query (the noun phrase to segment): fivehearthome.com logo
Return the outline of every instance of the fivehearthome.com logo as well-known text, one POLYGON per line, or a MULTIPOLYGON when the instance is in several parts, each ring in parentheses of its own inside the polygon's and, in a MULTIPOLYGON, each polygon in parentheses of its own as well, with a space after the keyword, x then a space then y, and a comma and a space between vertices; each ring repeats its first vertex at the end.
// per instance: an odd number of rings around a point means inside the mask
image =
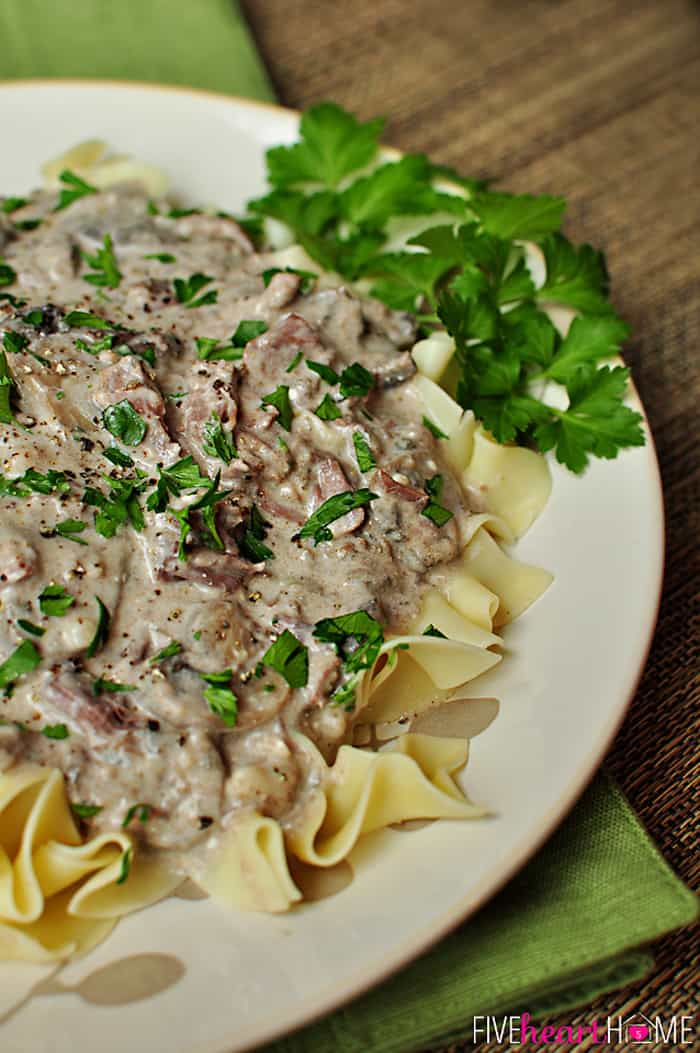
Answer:
POLYGON ((686 1015, 676 1015, 664 1018, 657 1016, 651 1017, 639 1012, 633 1013, 625 1017, 619 1016, 596 1019, 585 1025, 540 1025, 533 1023, 531 1013, 525 1013, 500 1018, 491 1016, 474 1016, 472 1028, 472 1041, 477 1042, 497 1042, 503 1046, 524 1047, 545 1047, 549 1044, 576 1045, 586 1040, 608 1046, 623 1046, 628 1044, 667 1046, 676 1048, 693 1046, 695 1042, 693 1017, 686 1015))

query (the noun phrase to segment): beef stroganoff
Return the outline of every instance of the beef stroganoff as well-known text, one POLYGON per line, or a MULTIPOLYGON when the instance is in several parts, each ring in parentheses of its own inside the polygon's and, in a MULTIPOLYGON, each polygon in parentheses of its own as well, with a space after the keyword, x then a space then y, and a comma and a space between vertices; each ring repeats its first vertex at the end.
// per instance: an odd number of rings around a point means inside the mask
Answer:
POLYGON ((550 583, 548 572, 513 561, 501 548, 527 529, 548 499, 550 483, 545 459, 531 450, 499 444, 437 383, 450 338, 439 332, 422 340, 415 314, 391 308, 323 269, 299 248, 259 249, 232 216, 175 208, 164 196, 160 175, 130 162, 104 162, 101 147, 92 143, 48 170, 58 186, 0 202, 0 505, 0 686, 0 957, 47 960, 85 951, 106 934, 118 916, 166 895, 186 876, 229 905, 279 912, 300 899, 287 859, 329 867, 347 856, 359 836, 389 824, 415 818, 478 818, 484 810, 466 799, 456 777, 467 761, 467 741, 411 732, 410 721, 430 706, 460 697, 461 687, 501 660, 499 627, 521 614, 550 583))

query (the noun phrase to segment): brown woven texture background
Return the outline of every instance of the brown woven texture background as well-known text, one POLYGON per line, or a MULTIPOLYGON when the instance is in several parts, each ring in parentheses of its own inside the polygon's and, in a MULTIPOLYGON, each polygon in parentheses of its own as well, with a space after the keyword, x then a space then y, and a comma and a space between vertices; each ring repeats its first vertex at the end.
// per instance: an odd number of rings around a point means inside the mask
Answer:
MULTIPOLYGON (((590 241, 607 252, 616 306, 634 328, 625 353, 646 407, 656 441, 665 490, 667 525, 667 571, 658 629, 640 689, 606 762, 670 863, 687 882, 697 888, 700 868, 697 851, 699 662, 698 619, 700 508, 697 422, 700 379, 700 6, 689 0, 244 0, 243 6, 282 103, 299 108, 329 97, 365 117, 388 115, 387 141, 402 149, 423 152, 468 174, 493 177, 508 190, 565 194, 569 203, 566 229, 573 239, 590 241)), ((640 1010, 651 1016, 691 1013, 698 1008, 698 929, 669 937, 656 947, 656 970, 643 985, 600 999, 594 1006, 554 1023, 571 1023, 640 1010)))

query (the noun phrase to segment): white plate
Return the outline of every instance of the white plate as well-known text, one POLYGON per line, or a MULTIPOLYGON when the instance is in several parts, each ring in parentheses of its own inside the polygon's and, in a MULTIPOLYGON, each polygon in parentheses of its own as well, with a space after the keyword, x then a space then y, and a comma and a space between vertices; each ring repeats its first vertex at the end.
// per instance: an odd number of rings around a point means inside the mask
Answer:
MULTIPOLYGON (((545 839, 580 795, 618 728, 642 670, 655 621, 662 573, 663 511, 657 463, 650 437, 646 447, 625 453, 615 462, 596 462, 581 480, 554 466, 554 493, 543 515, 516 553, 555 572, 555 585, 506 635, 508 654, 498 670, 479 681, 478 693, 501 698, 500 717, 474 741, 466 781, 471 797, 492 807, 496 818, 474 823, 435 823, 409 834, 389 831, 367 845, 353 882, 341 893, 282 916, 225 913, 207 901, 171 899, 120 924, 111 938, 88 958, 70 965, 46 985, 46 969, 0 964, 0 1047, 4 1053, 121 1053, 128 1048, 158 1053, 231 1053, 262 1043, 344 1002, 412 959, 493 895, 545 839), (103 1004, 126 997, 121 970, 95 975, 100 968, 135 955, 151 956, 123 963, 137 994, 146 994, 155 980, 166 989, 126 1004, 103 1004)), ((96 137, 168 170, 174 187, 185 199, 235 210, 263 189, 263 149, 294 138, 298 118, 290 111, 210 94, 149 86, 58 82, 0 84, 0 192, 18 194, 38 183, 39 163, 82 139, 96 137)))

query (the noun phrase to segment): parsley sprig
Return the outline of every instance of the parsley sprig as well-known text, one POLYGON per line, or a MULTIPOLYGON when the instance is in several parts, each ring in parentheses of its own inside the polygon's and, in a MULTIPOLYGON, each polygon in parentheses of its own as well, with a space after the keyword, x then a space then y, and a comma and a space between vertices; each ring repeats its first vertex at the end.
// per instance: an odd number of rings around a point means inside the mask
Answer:
POLYGON ((591 456, 614 458, 621 449, 644 444, 641 416, 625 405, 629 371, 606 361, 616 356, 628 330, 610 305, 605 257, 588 245, 574 246, 560 231, 565 205, 563 198, 498 192, 416 155, 378 164, 382 121, 360 122, 335 104, 326 102, 308 109, 301 119, 299 142, 267 151, 269 194, 249 202, 250 213, 284 222, 313 259, 351 281, 361 278, 369 283, 371 294, 392 308, 417 313, 424 334, 444 327, 456 341, 457 401, 480 417, 497 440, 529 445, 544 452, 554 448, 557 459, 578 474, 584 470, 591 456), (403 251, 386 251, 390 222, 403 215, 413 216, 419 230, 403 251), (544 308, 561 304, 579 313, 568 334, 562 337, 550 323, 544 308), (537 243, 545 263, 545 279, 538 289, 528 266, 523 240, 537 243), (550 398, 548 384, 563 387, 563 399, 550 398), (439 181, 448 179, 460 193, 446 193, 439 181))
POLYGON ((98 287, 117 288, 121 281, 122 275, 118 268, 111 235, 105 233, 102 246, 94 254, 82 253, 84 260, 93 268, 93 272, 84 274, 82 279, 98 287))

